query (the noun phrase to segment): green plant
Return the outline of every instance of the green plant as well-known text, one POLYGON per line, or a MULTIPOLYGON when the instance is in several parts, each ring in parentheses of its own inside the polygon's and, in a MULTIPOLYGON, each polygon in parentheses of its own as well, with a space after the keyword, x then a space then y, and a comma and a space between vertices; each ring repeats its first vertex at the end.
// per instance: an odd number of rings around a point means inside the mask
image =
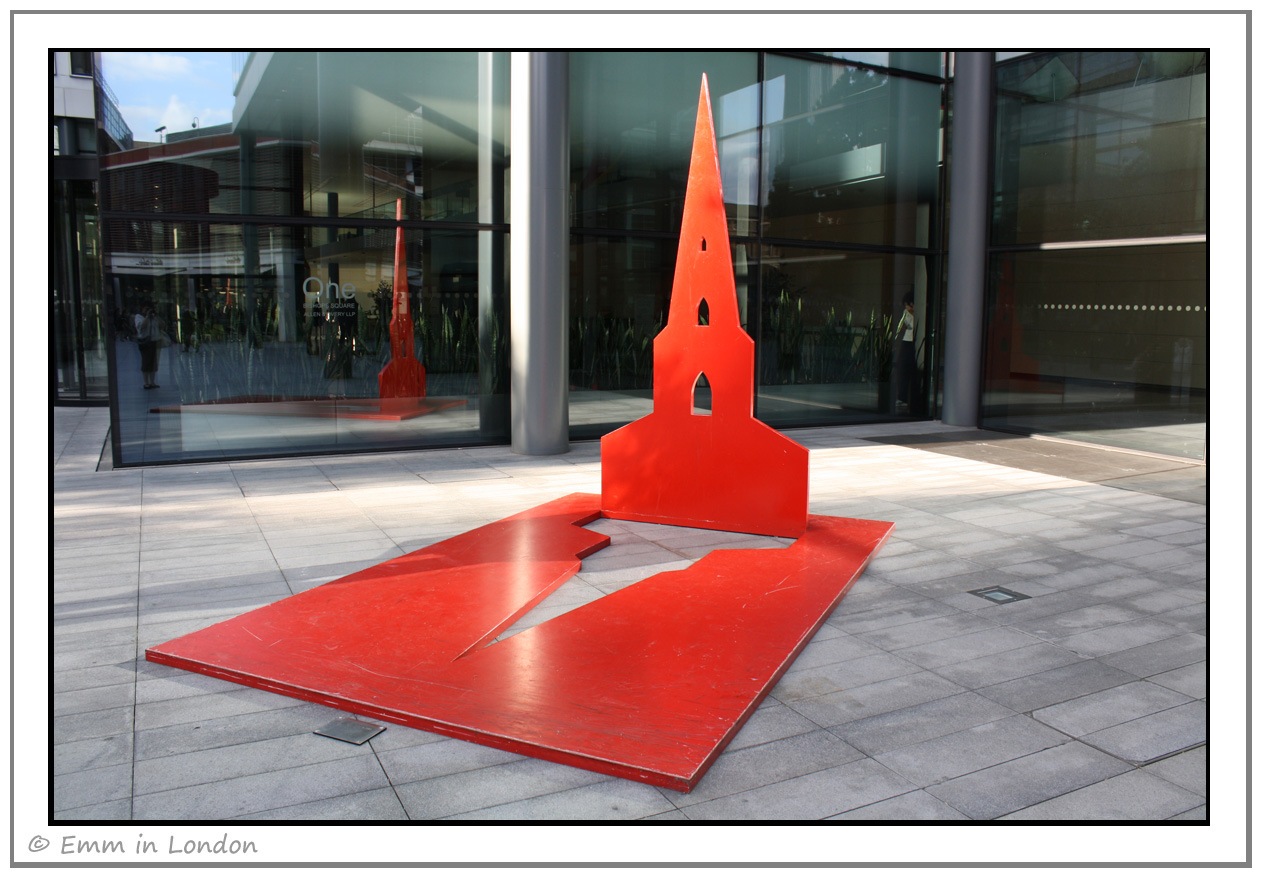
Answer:
POLYGON ((893 338, 895 329, 892 316, 880 314, 874 311, 870 315, 868 326, 863 345, 863 360, 866 370, 866 377, 868 381, 883 382, 888 380, 892 373, 894 345, 893 338))
POLYGON ((763 283, 767 296, 764 312, 763 330, 764 376, 768 383, 793 384, 806 377, 798 372, 806 366, 809 373, 809 364, 803 361, 803 288, 791 289, 789 274, 774 268, 767 268, 763 283))
POLYGON ((854 326, 853 312, 847 311, 844 318, 839 318, 835 308, 831 307, 825 312, 817 346, 817 355, 820 361, 818 368, 819 381, 823 383, 850 383, 858 380, 861 364, 860 349, 865 333, 854 326))

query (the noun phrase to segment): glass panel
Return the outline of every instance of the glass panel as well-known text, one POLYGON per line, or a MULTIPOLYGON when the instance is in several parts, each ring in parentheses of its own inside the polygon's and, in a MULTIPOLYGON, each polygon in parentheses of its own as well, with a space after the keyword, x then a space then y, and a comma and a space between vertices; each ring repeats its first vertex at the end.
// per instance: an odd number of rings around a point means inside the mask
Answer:
POLYGON ((508 53, 450 52, 280 52, 251 54, 235 102, 236 121, 230 134, 224 125, 168 134, 166 144, 127 150, 103 159, 103 209, 116 211, 185 212, 238 215, 394 218, 396 198, 404 197, 406 218, 491 223, 505 222, 504 198, 488 197, 479 212, 479 193, 484 185, 502 193, 507 148, 508 53))
POLYGON ((983 407, 984 426, 1043 433, 1147 451, 1203 459, 1207 396, 1207 256, 1204 244, 1001 254, 993 258, 988 312, 983 407))
POLYGON ((577 237, 572 246, 570 338, 570 429, 575 438, 591 438, 649 413, 652 409, 652 341, 664 326, 668 310, 678 244, 675 240, 577 237))
POLYGON ((834 58, 936 76, 942 76, 944 72, 944 52, 919 52, 911 51, 877 52, 842 50, 818 53, 834 58))
POLYGON ((1198 234, 1206 232, 1207 170, 1207 54, 1203 52, 1094 52, 1082 53, 1037 54, 997 68, 998 92, 996 115, 995 218, 991 242, 997 245, 1037 242, 1101 240, 1198 234))
POLYGON ((72 122, 75 132, 76 141, 75 145, 76 153, 82 155, 97 154, 97 130, 93 120, 77 119, 72 122))
POLYGON ((930 278, 926 257, 916 255, 767 247, 763 260, 761 326, 757 344, 760 386, 757 404, 758 417, 773 425, 836 423, 866 416, 924 415, 924 370, 928 320, 926 304, 930 278))
POLYGON ((771 56, 767 58, 764 109, 764 234, 777 238, 920 247, 930 247, 938 196, 942 87, 854 67, 771 56))
POLYGON ((724 195, 732 234, 748 234, 757 190, 757 125, 759 120, 756 52, 699 53, 695 52, 575 52, 570 55, 571 135, 571 177, 574 194, 572 224, 579 228, 677 232, 681 218, 702 73, 707 75, 720 155, 724 195))
POLYGON ((86 181, 58 181, 54 186, 54 251, 52 288, 54 376, 55 395, 59 401, 104 400, 108 398, 108 371, 106 341, 106 324, 101 277, 101 259, 95 200, 91 183, 86 181))
POLYGON ((390 360, 394 242, 393 228, 363 228, 339 235, 322 228, 199 223, 113 221, 108 225, 107 273, 126 327, 137 310, 151 302, 171 345, 158 351, 157 388, 143 387, 140 345, 120 337, 116 347, 119 413, 117 434, 124 464, 340 450, 375 449, 506 441, 508 420, 505 378, 507 320, 503 281, 505 236, 497 233, 408 231, 406 237, 414 350, 428 370, 428 396, 393 405, 379 399, 378 375, 390 360))

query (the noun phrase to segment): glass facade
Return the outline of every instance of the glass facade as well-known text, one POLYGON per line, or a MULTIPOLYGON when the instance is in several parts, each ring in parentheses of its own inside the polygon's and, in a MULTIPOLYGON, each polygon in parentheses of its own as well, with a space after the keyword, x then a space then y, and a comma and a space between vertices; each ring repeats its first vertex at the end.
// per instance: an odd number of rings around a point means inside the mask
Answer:
MULTIPOLYGON (((509 442, 510 55, 496 52, 238 52, 233 122, 159 134, 159 142, 134 142, 101 79, 98 119, 55 119, 52 308, 54 402, 110 402, 116 465, 509 442), (378 375, 389 361, 396 203, 402 203, 413 346, 427 370, 427 395, 407 412, 383 412, 378 375), (144 387, 134 316, 151 304, 164 330, 155 388, 144 387)), ((570 437, 593 439, 651 410, 652 346, 668 312, 700 81, 709 80, 741 323, 755 342, 755 415, 775 427, 794 427, 935 417, 944 294, 944 120, 951 56, 943 52, 745 52, 569 52, 569 410, 570 437)), ((1020 52, 995 64, 992 214, 989 235, 980 424, 995 429, 1062 436, 1195 458, 1204 457, 1207 392, 1207 56, 1205 52, 1020 52)))
POLYGON ((504 53, 253 53, 240 76, 234 125, 168 134, 164 142, 102 156, 101 177, 105 286, 119 329, 113 346, 116 411, 115 454, 121 464, 508 441, 506 216, 508 58, 504 53), (397 202, 402 203, 408 285, 407 308, 416 354, 427 369, 426 397, 409 405, 382 403, 378 375, 390 359, 397 202), (158 351, 158 388, 143 385, 139 346, 132 338, 133 315, 152 304, 169 343, 158 351))
POLYGON ((97 200, 93 182, 84 180, 56 180, 53 185, 53 207, 51 296, 52 320, 52 384, 55 401, 104 404, 108 399, 107 317, 101 274, 101 245, 98 227, 97 200))
MULTIPOLYGON (((571 182, 575 207, 571 269, 571 426, 575 436, 597 435, 651 410, 651 344, 667 312, 701 74, 709 82, 742 323, 757 345, 756 415, 775 427, 922 416, 927 412, 925 370, 938 284, 943 83, 940 79, 902 75, 901 69, 941 71, 943 53, 906 53, 894 59, 901 70, 883 70, 820 58, 759 53, 571 53, 571 182), (912 302, 917 319, 914 366, 895 367, 894 337, 906 300, 912 302)), ((878 60, 891 66, 891 52, 878 60)))
POLYGON ((1025 56, 997 67, 993 216, 982 415, 983 426, 1054 435, 1191 458, 1204 458, 1207 391, 1207 57, 1205 52, 1079 52, 1025 56))

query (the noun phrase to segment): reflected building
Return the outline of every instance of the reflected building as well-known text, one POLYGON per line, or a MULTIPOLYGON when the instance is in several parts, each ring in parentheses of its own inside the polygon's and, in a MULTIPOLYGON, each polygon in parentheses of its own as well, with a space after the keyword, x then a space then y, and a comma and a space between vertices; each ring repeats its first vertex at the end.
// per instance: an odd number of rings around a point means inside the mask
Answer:
POLYGON ((87 54, 86 72, 65 75, 71 86, 96 86, 89 123, 55 127, 57 217, 65 237, 53 294, 55 403, 110 402, 115 465, 483 444, 522 444, 522 434, 542 425, 569 440, 596 439, 652 410, 652 343, 668 314, 699 83, 704 72, 710 85, 741 326, 755 341, 755 416, 776 428, 938 418, 963 406, 965 423, 1203 458, 1207 386, 1206 53, 1186 52, 985 53, 985 92, 956 90, 954 54, 939 52, 788 53, 758 52, 526 53, 527 61, 551 64, 552 78, 514 77, 521 52, 259 52, 238 54, 233 122, 137 142, 119 130, 91 53, 54 53, 64 67, 87 54), (364 416, 388 356, 396 198, 402 200, 416 351, 428 371, 432 411, 387 423, 364 416), (968 234, 948 241, 953 160, 959 148, 985 152, 987 213, 968 234), (974 247, 986 265, 973 327, 946 320, 949 257, 974 247), (129 315, 143 302, 153 301, 172 342, 161 353, 159 389, 142 388, 129 315), (914 303, 916 394, 899 403, 893 337, 906 299, 914 303), (976 383, 944 380, 943 360, 960 349, 983 364, 976 383), (989 139, 961 141, 952 120, 965 109, 987 114, 989 139), (535 398, 528 379, 541 377, 564 392, 535 398), (521 333, 525 312, 543 319, 528 345, 521 333), (93 151, 71 169, 68 144, 93 151))

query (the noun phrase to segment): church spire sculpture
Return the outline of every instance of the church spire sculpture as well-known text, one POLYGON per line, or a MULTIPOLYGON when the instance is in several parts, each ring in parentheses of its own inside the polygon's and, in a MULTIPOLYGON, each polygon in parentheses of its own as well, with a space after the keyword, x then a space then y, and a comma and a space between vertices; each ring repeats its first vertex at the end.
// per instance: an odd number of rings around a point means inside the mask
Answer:
POLYGON ((607 517, 732 531, 798 537, 807 529, 808 450, 753 418, 754 342, 741 327, 707 81, 703 76, 667 325, 654 341, 653 412, 602 439, 602 511, 607 517), (696 410, 697 391, 705 384, 710 388, 713 409, 708 413, 696 410))
POLYGON ((390 400, 425 397, 426 393, 426 370, 414 354, 414 326, 410 312, 403 219, 403 200, 396 199, 396 232, 392 302, 392 318, 390 324, 391 359, 379 373, 379 395, 385 405, 390 400))

